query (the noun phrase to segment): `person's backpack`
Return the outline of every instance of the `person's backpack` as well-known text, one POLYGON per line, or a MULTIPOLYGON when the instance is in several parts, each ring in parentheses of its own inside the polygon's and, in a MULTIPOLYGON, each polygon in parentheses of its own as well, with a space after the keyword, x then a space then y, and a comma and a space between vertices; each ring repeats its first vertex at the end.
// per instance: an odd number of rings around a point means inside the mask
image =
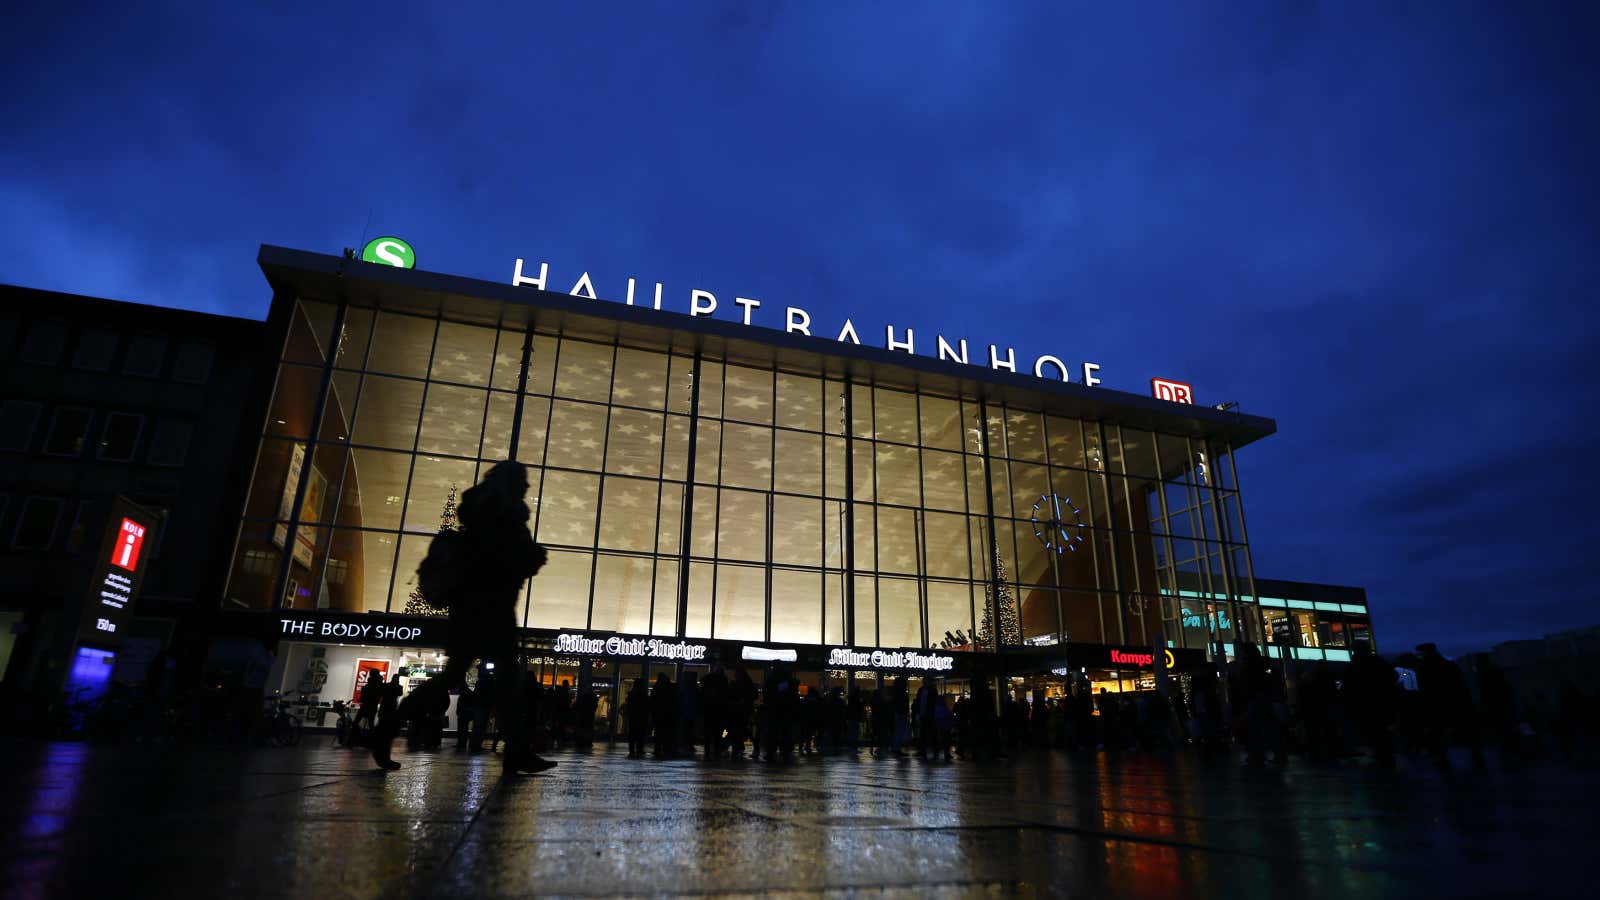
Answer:
POLYGON ((442 613, 447 611, 464 586, 471 568, 465 537, 459 530, 445 530, 436 534, 430 543, 427 553, 417 570, 419 592, 425 605, 442 613))

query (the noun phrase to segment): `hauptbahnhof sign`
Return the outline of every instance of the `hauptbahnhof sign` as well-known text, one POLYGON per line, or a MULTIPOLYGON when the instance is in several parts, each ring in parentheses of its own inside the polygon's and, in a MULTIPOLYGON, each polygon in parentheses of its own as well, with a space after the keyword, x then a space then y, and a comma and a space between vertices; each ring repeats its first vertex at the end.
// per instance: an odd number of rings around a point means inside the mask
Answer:
MULTIPOLYGON (((985 354, 981 351, 974 355, 965 338, 953 344, 942 335, 936 335, 934 341, 922 340, 924 353, 932 352, 939 360, 974 365, 985 365, 985 354)), ((527 275, 528 267, 523 258, 516 258, 511 284, 549 290, 549 262, 540 262, 537 275, 527 275)), ((1073 381, 1067 363, 1055 355, 1043 354, 1033 361, 1032 374, 1037 377, 1073 381)), ((889 350, 916 354, 917 337, 914 329, 908 327, 901 331, 892 324, 886 326, 884 347, 889 350)), ((712 316, 719 307, 719 298, 710 290, 690 289, 687 312, 692 317, 712 316)), ((821 337, 828 334, 812 335, 812 314, 800 307, 784 306, 784 332, 821 337)), ((655 281, 652 297, 636 296, 639 286, 634 278, 627 278, 625 305, 648 305, 657 311, 663 308, 664 284, 655 281)), ((989 344, 986 363, 990 369, 1019 372, 1015 349, 989 344)), ((600 299, 589 273, 585 270, 566 293, 571 296, 594 300, 600 299)), ((732 303, 740 308, 742 325, 752 326, 763 301, 735 295, 732 303)), ((836 335, 836 341, 861 345, 862 341, 852 319, 847 317, 836 335)), ((1101 364, 1084 361, 1081 365, 1081 383, 1090 387, 1103 383, 1098 376, 1101 364)))

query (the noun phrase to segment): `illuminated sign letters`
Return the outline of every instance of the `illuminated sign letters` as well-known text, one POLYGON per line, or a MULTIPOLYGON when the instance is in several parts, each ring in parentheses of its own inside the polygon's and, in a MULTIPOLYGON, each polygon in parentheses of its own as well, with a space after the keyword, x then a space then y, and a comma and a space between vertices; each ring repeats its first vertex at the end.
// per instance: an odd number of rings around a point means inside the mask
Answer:
POLYGON ((704 661, 708 650, 707 645, 684 642, 672 642, 654 638, 598 637, 570 634, 559 634, 556 638, 553 649, 556 654, 595 655, 622 657, 646 657, 650 658, 689 661, 704 661))
POLYGON ((106 524, 99 563, 93 569, 79 625, 79 637, 87 643, 114 646, 120 643, 121 633, 132 614, 143 572, 145 544, 155 536, 150 531, 159 518, 118 496, 114 501, 106 524))
POLYGON ((362 261, 408 269, 414 268, 416 261, 415 251, 405 240, 391 236, 384 236, 373 239, 364 246, 361 256, 362 261))
POLYGON ((1188 384, 1157 378, 1151 378, 1152 397, 1178 403, 1194 405, 1194 398, 1192 387, 1188 384))
POLYGON ((849 648, 832 648, 829 654, 827 665, 836 667, 915 670, 936 672, 952 670, 955 662, 955 656, 943 654, 926 654, 913 651, 859 651, 849 648))
POLYGON ((285 610, 277 615, 278 636, 283 639, 329 643, 344 643, 436 647, 444 646, 447 621, 440 619, 420 619, 415 617, 381 616, 362 614, 317 613, 285 610))
MULTIPOLYGON (((549 290, 549 262, 539 262, 537 274, 528 274, 529 266, 523 258, 516 258, 511 284, 549 290)), ((985 364, 982 350, 977 362, 970 361, 967 341, 963 339, 953 346, 943 335, 935 335, 936 359, 974 365, 985 364)), ((916 354, 916 330, 888 324, 884 332, 884 346, 886 350, 916 354)), ((783 306, 784 332, 824 338, 828 332, 813 336, 811 313, 799 307, 783 306)), ((717 295, 697 288, 690 290, 686 312, 694 317, 713 316, 719 307, 717 295)), ((1060 381, 1071 381, 1068 365, 1055 355, 1044 354, 1034 360, 1031 371, 1036 378, 1055 378, 1046 371, 1058 372, 1060 381)), ((987 345, 987 366, 991 369, 1020 372, 1015 348, 987 345)), ((739 318, 744 326, 753 326, 756 312, 763 304, 759 299, 735 296, 732 302, 740 308, 739 318)), ((583 272, 566 293, 583 299, 599 299, 588 272, 583 272)), ((1089 387, 1101 384, 1099 363, 1085 362, 1081 364, 1081 383, 1089 387)), ((862 341, 851 319, 847 318, 837 333, 836 341, 860 345, 862 341)), ((625 295, 625 305, 644 305, 644 297, 636 304, 637 281, 629 277, 625 295)), ((655 281, 651 309, 662 310, 663 283, 655 281)), ((924 339, 924 353, 929 353, 929 342, 924 339)))

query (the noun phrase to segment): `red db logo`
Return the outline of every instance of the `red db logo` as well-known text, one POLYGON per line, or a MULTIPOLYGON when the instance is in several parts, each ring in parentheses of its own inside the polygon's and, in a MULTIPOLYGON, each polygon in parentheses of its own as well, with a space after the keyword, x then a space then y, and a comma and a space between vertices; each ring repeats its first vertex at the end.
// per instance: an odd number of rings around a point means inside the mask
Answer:
POLYGON ((1193 405, 1194 401, 1192 389, 1188 384, 1156 378, 1151 378, 1152 394, 1155 398, 1180 403, 1193 405))

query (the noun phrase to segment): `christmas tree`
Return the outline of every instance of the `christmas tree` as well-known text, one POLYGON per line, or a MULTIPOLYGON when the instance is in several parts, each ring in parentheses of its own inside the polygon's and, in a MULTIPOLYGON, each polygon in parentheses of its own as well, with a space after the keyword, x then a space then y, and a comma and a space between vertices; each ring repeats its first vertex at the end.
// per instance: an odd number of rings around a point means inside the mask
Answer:
POLYGON ((1007 646, 1019 646, 1022 642, 1022 634, 1016 602, 1008 583, 1006 570, 996 545, 994 549, 995 579, 987 589, 982 618, 978 634, 978 647, 992 650, 997 649, 994 644, 993 616, 995 603, 991 603, 990 599, 997 599, 1000 613, 1000 637, 1007 646))
MULTIPOLYGON (((421 586, 417 583, 409 594, 403 613, 410 615, 419 615, 442 616, 447 615, 447 610, 432 605, 424 595, 421 586)), ((457 514, 457 486, 452 483, 442 508, 439 532, 455 531, 459 525, 457 514)))

